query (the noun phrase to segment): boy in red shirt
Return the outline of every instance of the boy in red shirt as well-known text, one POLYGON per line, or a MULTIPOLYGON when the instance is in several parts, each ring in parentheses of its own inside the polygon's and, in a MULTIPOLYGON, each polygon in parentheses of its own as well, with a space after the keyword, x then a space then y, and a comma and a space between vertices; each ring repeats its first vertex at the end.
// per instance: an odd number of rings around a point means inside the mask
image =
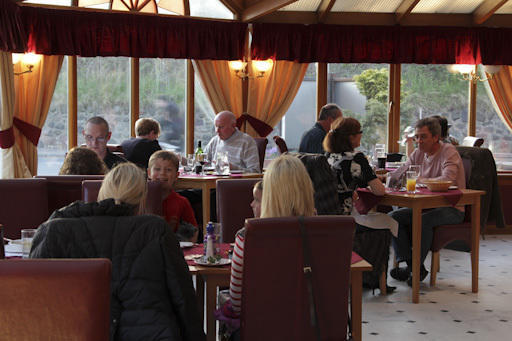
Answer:
POLYGON ((153 153, 149 160, 147 170, 149 179, 162 182, 163 194, 163 211, 165 219, 171 226, 180 240, 196 242, 198 232, 197 223, 191 206, 188 200, 174 191, 174 186, 177 180, 179 174, 178 170, 179 164, 179 160, 177 155, 169 151, 162 150, 153 153))

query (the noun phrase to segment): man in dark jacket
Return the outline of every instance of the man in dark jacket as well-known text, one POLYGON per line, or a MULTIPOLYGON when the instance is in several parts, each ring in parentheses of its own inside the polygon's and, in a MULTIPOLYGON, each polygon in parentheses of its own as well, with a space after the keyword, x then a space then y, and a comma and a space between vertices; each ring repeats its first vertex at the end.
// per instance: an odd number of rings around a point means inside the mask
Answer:
POLYGON ((30 258, 108 258, 112 261, 111 298, 111 340, 205 340, 192 281, 187 266, 175 235, 164 220, 156 216, 133 216, 134 207, 126 204, 115 204, 114 199, 107 199, 99 202, 89 203, 76 202, 53 213, 49 220, 40 226, 34 239, 30 258))
POLYGON ((161 130, 159 122, 150 118, 141 118, 135 122, 136 137, 123 141, 121 145, 124 153, 128 161, 135 163, 138 166, 147 170, 149 159, 153 153, 162 149, 157 139, 158 139, 161 130))

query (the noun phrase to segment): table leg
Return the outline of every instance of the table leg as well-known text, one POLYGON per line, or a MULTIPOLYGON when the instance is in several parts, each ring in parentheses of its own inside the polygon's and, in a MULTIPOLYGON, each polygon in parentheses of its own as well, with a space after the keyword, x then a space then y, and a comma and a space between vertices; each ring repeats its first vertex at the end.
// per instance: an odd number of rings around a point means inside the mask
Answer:
POLYGON ((214 310, 216 309, 217 289, 217 285, 212 279, 210 275, 206 280, 206 309, 207 333, 206 331, 208 341, 216 341, 216 333, 217 335, 216 326, 216 321, 214 315, 214 310))
POLYGON ((420 205, 413 205, 412 210, 413 210, 412 217, 412 299, 413 303, 419 303, 419 284, 420 270, 421 240, 421 215, 422 211, 420 205))
POLYGON ((479 263, 479 249, 480 227, 480 203, 481 197, 477 197, 474 202, 471 209, 472 214, 471 221, 472 228, 471 233, 471 254, 472 276, 472 292, 476 293, 478 290, 479 263))
POLYGON ((353 340, 358 341, 362 340, 362 271, 355 271, 351 273, 350 286, 351 284, 351 314, 352 334, 353 340))
POLYGON ((201 324, 204 325, 204 281, 203 277, 199 274, 196 274, 196 295, 198 306, 198 308, 201 320, 201 324))

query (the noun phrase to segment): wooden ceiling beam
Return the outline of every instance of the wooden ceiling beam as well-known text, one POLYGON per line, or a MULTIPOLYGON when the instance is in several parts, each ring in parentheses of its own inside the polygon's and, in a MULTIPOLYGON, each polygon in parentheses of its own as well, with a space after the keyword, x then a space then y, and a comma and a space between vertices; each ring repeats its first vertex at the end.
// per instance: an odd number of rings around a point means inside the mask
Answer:
POLYGON ((253 21, 270 13, 277 11, 278 9, 295 2, 298 0, 262 0, 250 6, 243 10, 242 15, 242 22, 248 22, 253 21))
POLYGON ((501 7, 508 1, 506 0, 486 0, 478 6, 473 13, 473 23, 480 25, 486 21, 501 7))
MULTIPOLYGON (((395 13, 376 13, 342 12, 330 12, 322 23, 336 25, 360 25, 364 26, 373 25, 396 26, 395 13)), ((447 26, 470 27, 474 26, 471 14, 440 14, 418 13, 412 13, 402 19, 401 26, 447 26)), ((257 20, 254 22, 277 23, 283 23, 314 24, 318 23, 316 12, 294 11, 277 11, 257 20)), ((489 27, 512 27, 512 14, 496 14, 486 21, 484 26, 489 27)))
POLYGON ((398 7, 395 12, 396 20, 397 23, 400 23, 406 16, 410 14, 413 9, 418 3, 421 0, 403 0, 401 4, 398 7))
POLYGON ((243 0, 220 0, 221 3, 225 6, 236 16, 240 16, 240 15, 244 9, 243 0))
POLYGON ((322 0, 322 1, 318 7, 317 11, 318 21, 318 22, 322 22, 329 13, 331 10, 336 0, 322 0))

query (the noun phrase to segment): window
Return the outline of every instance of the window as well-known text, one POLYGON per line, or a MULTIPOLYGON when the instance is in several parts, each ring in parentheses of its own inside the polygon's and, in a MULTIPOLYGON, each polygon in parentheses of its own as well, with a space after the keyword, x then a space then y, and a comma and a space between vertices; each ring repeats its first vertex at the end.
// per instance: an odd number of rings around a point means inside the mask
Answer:
POLYGON ((500 109, 494 107, 493 102, 490 98, 493 97, 492 93, 486 81, 483 82, 478 82, 477 89, 477 93, 476 136, 484 138, 484 143, 482 147, 489 148, 493 153, 498 170, 512 170, 512 135, 509 129, 496 112, 500 109))
POLYGON ((203 149, 215 135, 214 118, 216 114, 203 88, 198 73, 195 74, 194 97, 195 102, 194 135, 194 146, 197 146, 197 142, 201 140, 203 149))
POLYGON ((190 16, 224 19, 234 19, 233 13, 227 8, 218 0, 189 0, 190 8, 190 16))
POLYGON ((186 60, 174 59, 152 59, 146 58, 140 60, 140 117, 147 117, 156 119, 161 124, 161 134, 159 138, 159 142, 163 149, 173 150, 179 152, 184 151, 185 147, 185 130, 186 114, 185 110, 186 78, 186 60))
MULTIPOLYGON (((285 115, 281 121, 281 133, 286 142, 287 146, 290 151, 297 151, 299 147, 301 137, 304 132, 312 127, 316 120, 316 63, 311 63, 308 67, 306 74, 298 91, 293 101, 285 115)), ((277 148, 271 137, 277 134, 278 124, 273 133, 269 135, 269 148, 274 148, 278 154, 277 148)))
MULTIPOLYGON (((446 117, 450 125, 449 134, 460 142, 467 135, 468 87, 468 82, 463 80, 460 74, 454 74, 449 72, 446 65, 428 65, 402 64, 402 90, 400 111, 401 119, 400 127, 402 132, 408 126, 413 127, 418 119, 434 115, 438 115, 446 117)), ((405 147, 401 147, 401 151, 405 153, 405 147)))
POLYGON ((67 134, 68 130, 67 123, 67 115, 68 110, 67 105, 67 57, 65 57, 61 68, 49 109, 47 117, 42 130, 38 146, 38 169, 37 173, 40 175, 54 175, 58 174, 61 167, 67 151, 67 134))
POLYGON ((119 144, 124 140, 130 137, 130 71, 129 58, 125 57, 105 57, 86 58, 78 57, 77 62, 78 104, 78 145, 85 144, 85 141, 81 133, 86 121, 93 116, 100 116, 108 121, 112 135, 109 144, 119 144))
POLYGON ((372 153, 375 143, 386 143, 387 129, 388 97, 389 67, 387 64, 328 64, 328 102, 336 103, 341 107, 344 117, 353 117, 359 120, 362 127, 363 133, 359 149, 367 155, 372 153))

